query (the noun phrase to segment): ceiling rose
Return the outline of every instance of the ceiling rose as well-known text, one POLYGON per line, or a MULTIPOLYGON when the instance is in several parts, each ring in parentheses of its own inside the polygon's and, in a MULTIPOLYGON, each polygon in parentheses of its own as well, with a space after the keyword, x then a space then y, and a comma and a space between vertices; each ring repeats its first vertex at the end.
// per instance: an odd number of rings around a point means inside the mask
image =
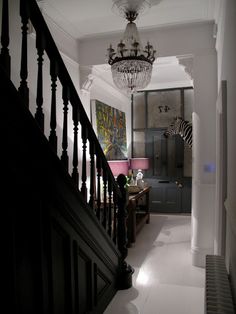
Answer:
POLYGON ((151 6, 150 2, 146 0, 113 0, 113 4, 112 9, 115 13, 117 13, 121 16, 125 18, 126 18, 127 11, 128 12, 138 12, 139 14, 142 13, 147 12, 145 11, 151 7, 151 6))

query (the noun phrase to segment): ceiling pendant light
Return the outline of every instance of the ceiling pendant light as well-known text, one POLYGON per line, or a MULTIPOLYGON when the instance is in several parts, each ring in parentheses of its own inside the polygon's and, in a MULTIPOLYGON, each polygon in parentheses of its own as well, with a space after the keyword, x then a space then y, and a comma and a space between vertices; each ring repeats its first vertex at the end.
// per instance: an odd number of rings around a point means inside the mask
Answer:
MULTIPOLYGON (((108 62, 111 66, 112 76, 114 83, 119 89, 124 90, 129 93, 133 93, 139 89, 145 88, 150 83, 152 72, 152 66, 155 59, 155 51, 152 46, 148 41, 144 49, 140 40, 137 28, 134 22, 143 6, 146 1, 135 1, 140 3, 136 7, 127 5, 121 8, 122 1, 115 1, 114 3, 123 14, 128 21, 122 40, 118 43, 116 53, 111 44, 107 51, 108 62)), ((126 5, 130 1, 125 1, 126 5)))

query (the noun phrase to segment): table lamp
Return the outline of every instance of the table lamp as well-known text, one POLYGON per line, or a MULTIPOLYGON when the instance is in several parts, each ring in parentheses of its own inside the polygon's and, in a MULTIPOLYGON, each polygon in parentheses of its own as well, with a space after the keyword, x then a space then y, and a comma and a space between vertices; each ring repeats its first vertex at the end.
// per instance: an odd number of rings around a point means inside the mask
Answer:
POLYGON ((149 169, 149 158, 131 158, 130 161, 130 169, 134 170, 138 170, 136 177, 136 184, 142 188, 144 188, 145 183, 144 185, 143 176, 144 176, 142 171, 145 170, 149 169))
POLYGON ((126 176, 128 175, 129 163, 129 161, 127 160, 109 160, 108 163, 115 178, 120 174, 122 174, 126 176))

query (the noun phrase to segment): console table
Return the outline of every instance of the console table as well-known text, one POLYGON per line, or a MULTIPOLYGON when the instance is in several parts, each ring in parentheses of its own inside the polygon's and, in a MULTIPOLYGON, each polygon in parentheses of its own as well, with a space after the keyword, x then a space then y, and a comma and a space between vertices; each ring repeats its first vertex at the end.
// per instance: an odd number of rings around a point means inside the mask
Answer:
POLYGON ((136 234, 137 234, 146 222, 147 225, 150 221, 149 200, 149 193, 151 189, 151 187, 145 187, 144 189, 137 193, 133 194, 129 194, 129 201, 127 207, 128 214, 127 221, 127 229, 128 247, 132 246, 132 245, 136 240, 136 234))

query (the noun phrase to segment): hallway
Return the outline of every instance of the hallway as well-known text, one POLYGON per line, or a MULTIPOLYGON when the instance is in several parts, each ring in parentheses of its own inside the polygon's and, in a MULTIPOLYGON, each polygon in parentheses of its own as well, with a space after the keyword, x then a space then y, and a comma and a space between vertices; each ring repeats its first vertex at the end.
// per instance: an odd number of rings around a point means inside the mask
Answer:
POLYGON ((191 216, 179 215, 165 215, 151 214, 150 225, 145 225, 138 235, 135 245, 129 249, 129 254, 126 261, 136 270, 133 276, 133 287, 127 290, 118 291, 104 313, 107 314, 158 314, 204 314, 204 293, 205 269, 192 266, 191 261, 191 216))

